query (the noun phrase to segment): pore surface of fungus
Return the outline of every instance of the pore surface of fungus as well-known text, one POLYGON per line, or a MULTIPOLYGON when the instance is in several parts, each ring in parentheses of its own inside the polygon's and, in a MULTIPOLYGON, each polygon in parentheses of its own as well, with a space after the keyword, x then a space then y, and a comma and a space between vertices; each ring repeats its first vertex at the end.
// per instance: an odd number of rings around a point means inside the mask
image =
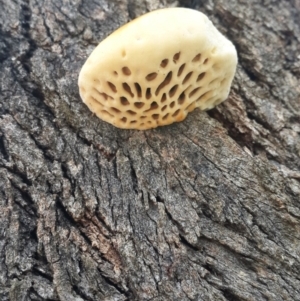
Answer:
POLYGON ((151 12, 140 17, 121 27, 100 43, 92 53, 85 63, 79 75, 79 87, 81 97, 89 108, 93 112, 100 118, 120 128, 133 129, 147 129, 169 124, 183 120, 189 112, 198 107, 202 110, 210 109, 223 101, 228 97, 230 86, 234 76, 237 62, 237 56, 235 48, 232 43, 219 32, 205 15, 197 11, 184 8, 168 8, 151 12))

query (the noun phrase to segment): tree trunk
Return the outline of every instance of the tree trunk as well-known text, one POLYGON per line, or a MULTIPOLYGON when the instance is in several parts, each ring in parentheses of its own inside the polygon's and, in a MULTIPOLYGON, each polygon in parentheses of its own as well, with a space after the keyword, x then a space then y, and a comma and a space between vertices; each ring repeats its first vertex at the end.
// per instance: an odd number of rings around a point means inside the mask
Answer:
POLYGON ((64 301, 129 300, 300 300, 300 0, 206 0, 200 1, 134 0, 77 0, 0 0, 0 285, 0 300, 60 300, 64 301), (92 114, 82 102, 78 93, 77 80, 80 69, 87 57, 99 42, 122 24, 148 11, 167 6, 182 6, 194 8, 207 14, 213 22, 237 47, 239 64, 229 99, 209 112, 193 111, 184 122, 147 131, 121 130, 102 121, 92 114))

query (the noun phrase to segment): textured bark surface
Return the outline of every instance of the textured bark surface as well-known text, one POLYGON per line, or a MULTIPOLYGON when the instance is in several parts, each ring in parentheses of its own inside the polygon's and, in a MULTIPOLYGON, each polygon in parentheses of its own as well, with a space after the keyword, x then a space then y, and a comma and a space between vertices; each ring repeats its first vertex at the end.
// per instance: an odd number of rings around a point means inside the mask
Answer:
POLYGON ((75 0, 0 0, 0 283, 0 300, 67 300, 83 301, 107 300, 300 300, 300 9, 300 0, 205 0, 201 1, 127 0, 75 0), (207 14, 218 28, 236 45, 239 56, 239 65, 230 96, 226 102, 209 112, 194 111, 184 122, 147 131, 120 130, 96 118, 80 100, 77 84, 79 70, 87 57, 98 43, 113 30, 135 17, 153 9, 168 6, 183 6, 195 8, 207 14))

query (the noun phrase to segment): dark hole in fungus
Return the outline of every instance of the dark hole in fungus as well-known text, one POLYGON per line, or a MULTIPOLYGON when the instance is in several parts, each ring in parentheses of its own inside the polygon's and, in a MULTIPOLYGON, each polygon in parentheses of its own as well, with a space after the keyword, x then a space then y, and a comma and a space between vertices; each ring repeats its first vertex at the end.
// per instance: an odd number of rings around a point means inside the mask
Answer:
POLYGON ((149 109, 144 112, 150 112, 148 111, 154 110, 158 108, 158 106, 157 102, 153 101, 155 102, 152 102, 149 109))
POLYGON ((107 82, 111 90, 115 93, 117 92, 117 89, 116 89, 115 85, 110 82, 107 82))
POLYGON ((193 72, 189 72, 185 77, 182 83, 183 84, 185 84, 190 78, 192 76, 193 72))
POLYGON ((178 71, 177 76, 179 77, 182 73, 184 69, 186 64, 182 64, 184 65, 181 65, 178 71))
POLYGON ((135 112, 131 110, 127 110, 127 113, 131 115, 136 115, 136 112, 135 112))
POLYGON ((127 83, 122 83, 123 88, 126 92, 130 94, 131 97, 134 97, 134 93, 133 95, 132 91, 130 87, 127 83))
POLYGON ((164 68, 166 67, 168 63, 168 59, 164 59, 164 61, 163 59, 160 65, 163 69, 164 68))
POLYGON ((144 103, 142 102, 136 102, 135 101, 134 106, 138 108, 142 108, 144 105, 144 103))
POLYGON ((137 93, 138 98, 139 97, 142 97, 142 90, 139 84, 138 83, 134 83, 137 93))
POLYGON ((123 67, 122 70, 123 74, 128 76, 131 75, 131 72, 129 68, 127 67, 123 67))
POLYGON ((196 55, 192 61, 192 62, 196 62, 200 60, 201 58, 201 54, 200 53, 196 55))
POLYGON ((157 76, 157 73, 153 72, 155 73, 151 73, 146 76, 146 80, 150 81, 154 80, 157 76))
POLYGON ((176 53, 173 57, 173 62, 176 63, 177 63, 178 59, 179 61, 180 56, 180 52, 176 53))
POLYGON ((129 105, 129 102, 126 97, 120 97, 120 101, 122 105, 129 105))
POLYGON ((166 95, 166 94, 165 92, 162 96, 161 101, 161 103, 165 102, 167 98, 166 95))
POLYGON ((170 71, 167 75, 164 80, 158 87, 155 93, 155 95, 158 95, 161 89, 162 89, 169 84, 172 78, 172 71, 170 71))
POLYGON ((205 72, 204 72, 200 74, 199 74, 196 81, 198 82, 199 81, 203 79, 205 75, 205 72))
POLYGON ((179 97, 178 100, 178 104, 180 104, 180 105, 184 103, 185 99, 185 94, 186 93, 182 92, 179 97))
POLYGON ((189 93, 189 97, 191 97, 201 88, 199 87, 197 88, 196 88, 189 93))
POLYGON ((168 112, 166 115, 164 115, 162 119, 165 120, 166 120, 169 114, 168 112))
POLYGON ((147 88, 146 93, 146 99, 150 99, 152 95, 151 94, 151 88, 147 88))
POLYGON ((119 109, 112 107, 111 106, 111 110, 115 113, 120 113, 121 111, 119 109))
POLYGON ((172 87, 169 92, 169 97, 173 97, 177 90, 178 86, 179 85, 176 85, 172 87))
POLYGON ((179 114, 180 110, 181 109, 177 109, 172 115, 174 117, 175 117, 179 114))

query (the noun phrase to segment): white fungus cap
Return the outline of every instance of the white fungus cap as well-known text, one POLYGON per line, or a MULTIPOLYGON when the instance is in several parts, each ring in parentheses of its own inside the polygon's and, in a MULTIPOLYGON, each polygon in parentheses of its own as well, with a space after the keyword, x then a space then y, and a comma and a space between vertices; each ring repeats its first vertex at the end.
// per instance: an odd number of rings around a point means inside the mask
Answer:
POLYGON ((183 8, 167 8, 148 13, 132 21, 118 29, 99 44, 87 60, 80 73, 78 82, 81 97, 90 110, 103 120, 110 123, 119 128, 144 130, 184 120, 188 113, 199 107, 202 110, 210 109, 225 100, 228 96, 237 65, 237 54, 234 45, 217 30, 209 19, 202 13, 195 10, 183 8))

